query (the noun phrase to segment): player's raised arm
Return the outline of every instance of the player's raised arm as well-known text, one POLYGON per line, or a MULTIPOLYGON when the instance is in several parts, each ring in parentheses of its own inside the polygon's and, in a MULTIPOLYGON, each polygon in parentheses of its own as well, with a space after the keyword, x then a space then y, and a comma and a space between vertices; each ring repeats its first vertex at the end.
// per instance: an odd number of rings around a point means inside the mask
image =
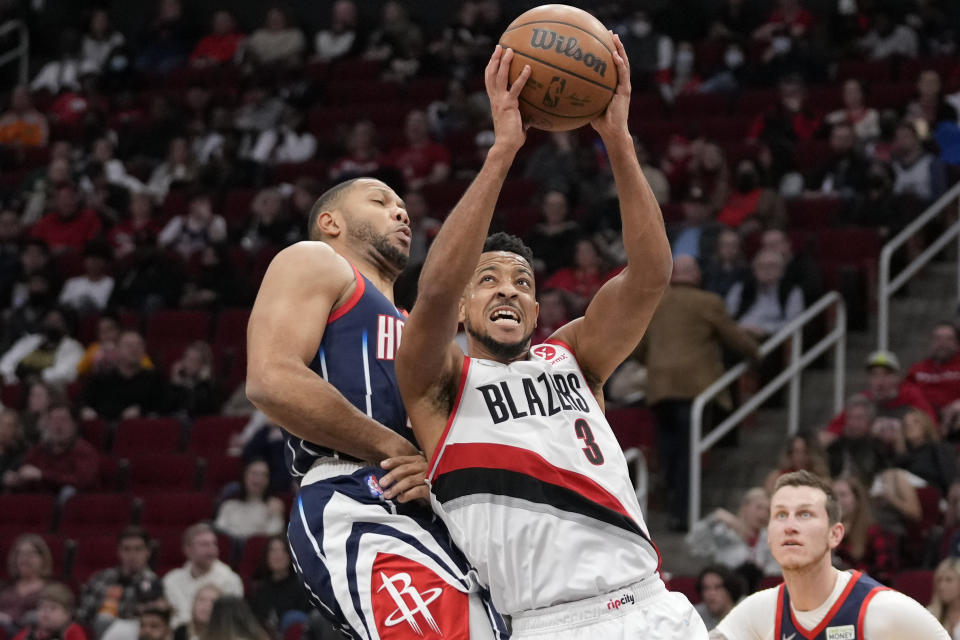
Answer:
POLYGON ((659 206, 641 170, 627 124, 631 93, 629 64, 619 36, 613 35, 619 82, 616 92, 604 115, 591 123, 603 140, 609 157, 619 198, 622 222, 622 233, 628 264, 624 270, 605 284, 590 303, 583 317, 561 328, 554 336, 570 345, 595 391, 636 347, 643 335, 669 281, 672 268, 672 257, 659 206))
POLYGON ((417 301, 405 325, 403 338, 396 362, 397 379, 405 398, 420 397, 460 363, 455 362, 456 354, 449 347, 457 329, 460 301, 464 290, 477 265, 501 189, 517 152, 525 140, 525 131, 518 108, 518 96, 530 73, 527 66, 512 86, 508 88, 508 74, 513 51, 497 46, 485 70, 485 85, 490 98, 495 140, 478 174, 447 218, 432 245, 420 275, 417 301))
POLYGON ((340 392, 309 368, 322 338, 329 314, 336 304, 348 294, 354 284, 354 275, 348 263, 323 242, 302 242, 282 250, 270 264, 254 304, 248 326, 248 359, 246 393, 251 402, 275 422, 295 436, 376 464, 388 457, 417 454, 416 449, 401 436, 365 415, 350 403, 340 392), (302 321, 291 321, 290 314, 296 314, 302 321))

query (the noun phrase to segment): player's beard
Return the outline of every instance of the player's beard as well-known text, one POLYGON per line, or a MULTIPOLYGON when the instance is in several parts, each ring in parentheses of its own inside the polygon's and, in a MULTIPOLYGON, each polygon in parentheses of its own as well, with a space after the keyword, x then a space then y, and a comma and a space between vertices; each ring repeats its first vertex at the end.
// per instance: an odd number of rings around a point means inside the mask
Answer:
POLYGON ((465 320, 464 325, 467 333, 480 343, 488 350, 491 355, 500 360, 512 361, 525 353, 529 348, 529 343, 533 332, 532 331, 518 342, 512 343, 501 342, 495 339, 487 333, 483 333, 473 327, 469 320, 465 320))
POLYGON ((409 255, 391 243, 387 235, 379 235, 375 233, 371 225, 367 222, 352 220, 347 224, 347 233, 350 239, 370 246, 390 266, 394 268, 398 273, 404 271, 409 259, 409 255))

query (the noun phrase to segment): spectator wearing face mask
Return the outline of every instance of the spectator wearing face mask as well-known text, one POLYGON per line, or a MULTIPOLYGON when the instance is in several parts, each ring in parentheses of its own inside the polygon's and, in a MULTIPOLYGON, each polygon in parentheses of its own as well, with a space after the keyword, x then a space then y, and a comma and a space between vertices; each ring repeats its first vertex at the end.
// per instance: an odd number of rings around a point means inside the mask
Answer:
POLYGON ((717 221, 727 226, 737 229, 744 235, 760 230, 782 226, 786 219, 786 207, 782 197, 774 190, 761 183, 757 165, 752 159, 746 158, 738 163, 734 180, 734 188, 726 202, 717 214, 717 221))

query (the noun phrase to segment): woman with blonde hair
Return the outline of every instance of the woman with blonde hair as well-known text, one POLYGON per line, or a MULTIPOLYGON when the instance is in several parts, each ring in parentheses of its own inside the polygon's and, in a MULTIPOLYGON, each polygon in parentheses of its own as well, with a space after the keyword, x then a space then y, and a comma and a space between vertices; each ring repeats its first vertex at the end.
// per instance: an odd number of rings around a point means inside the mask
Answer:
POLYGON ((0 590, 0 626, 11 638, 21 628, 29 624, 38 605, 42 590, 48 583, 53 564, 51 552, 41 536, 33 534, 23 534, 16 539, 7 556, 7 572, 9 580, 0 590))
POLYGON ((200 587, 197 591, 192 604, 190 621, 181 625, 174 630, 173 640, 199 640, 206 636, 215 602, 222 596, 222 591, 216 586, 209 583, 200 587))
POLYGON ((934 591, 928 609, 951 635, 952 640, 960 640, 960 558, 952 557, 940 562, 934 573, 934 591))
POLYGON ((841 518, 845 532, 843 539, 834 551, 834 565, 841 569, 856 569, 867 573, 880 582, 888 583, 898 566, 897 542, 895 537, 881 528, 874 520, 871 508, 870 498, 863 484, 855 476, 842 476, 833 482, 833 491, 836 499, 841 508, 841 518))

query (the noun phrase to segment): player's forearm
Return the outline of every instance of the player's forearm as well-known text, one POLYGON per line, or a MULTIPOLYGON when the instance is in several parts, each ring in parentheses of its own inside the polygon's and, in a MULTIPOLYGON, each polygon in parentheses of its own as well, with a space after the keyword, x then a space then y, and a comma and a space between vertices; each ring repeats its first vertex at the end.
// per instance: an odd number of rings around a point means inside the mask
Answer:
POLYGON ((662 289, 668 284, 672 269, 672 256, 659 205, 641 170, 629 132, 625 128, 622 132, 604 139, 615 181, 619 200, 622 222, 622 235, 629 268, 628 276, 635 287, 647 289, 662 289))
POLYGON ((443 225, 431 247, 421 273, 418 292, 418 301, 428 301, 431 309, 443 309, 456 305, 476 266, 486 238, 499 194, 516 154, 516 148, 495 145, 491 148, 479 173, 454 208, 443 225))
POLYGON ((273 421, 297 437, 327 448, 364 460, 377 463, 386 458, 417 453, 416 448, 401 436, 366 415, 349 402, 334 387, 305 367, 293 365, 276 364, 262 367, 270 373, 248 376, 246 390, 249 400, 273 421))

